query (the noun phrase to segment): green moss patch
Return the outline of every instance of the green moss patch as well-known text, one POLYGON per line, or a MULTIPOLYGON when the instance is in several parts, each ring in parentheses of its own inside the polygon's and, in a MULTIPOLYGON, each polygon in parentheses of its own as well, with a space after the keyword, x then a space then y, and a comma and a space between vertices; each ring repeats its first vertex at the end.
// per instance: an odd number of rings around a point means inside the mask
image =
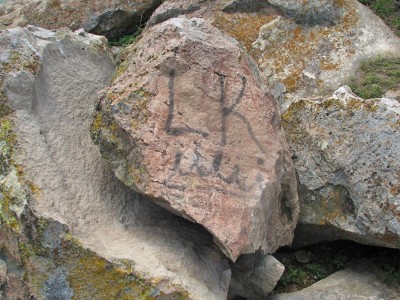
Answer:
POLYGON ((348 84, 355 94, 365 99, 376 98, 382 97, 388 90, 400 90, 400 58, 384 58, 381 57, 368 60, 362 62, 354 77, 350 81, 348 84))
POLYGON ((126 46, 131 44, 135 42, 142 32, 144 28, 142 27, 137 27, 136 31, 133 33, 129 35, 125 35, 115 39, 110 40, 109 43, 110 46, 126 46))

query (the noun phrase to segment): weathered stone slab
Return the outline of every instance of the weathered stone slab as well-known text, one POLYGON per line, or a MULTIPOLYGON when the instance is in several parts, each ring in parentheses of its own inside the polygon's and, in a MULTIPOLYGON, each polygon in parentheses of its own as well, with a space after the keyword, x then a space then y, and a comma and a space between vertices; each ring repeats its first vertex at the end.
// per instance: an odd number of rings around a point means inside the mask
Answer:
POLYGON ((137 191, 153 198, 159 205, 202 225, 214 235, 216 241, 230 258, 234 260, 242 253, 252 253, 259 249, 266 253, 272 252, 282 245, 290 244, 293 230, 297 220, 298 209, 295 176, 280 127, 278 112, 274 100, 266 94, 254 63, 232 38, 227 37, 214 27, 202 19, 175 18, 149 28, 136 45, 131 46, 128 57, 119 68, 112 86, 103 93, 92 128, 93 136, 99 145, 104 157, 110 164, 118 177, 127 185, 137 191))
POLYGON ((301 207, 298 243, 308 243, 326 239, 349 239, 366 244, 400 248, 400 163, 398 158, 400 154, 399 142, 400 138, 400 105, 399 101, 382 98, 365 100, 357 97, 345 86, 336 91, 332 97, 324 99, 302 100, 293 103, 282 117, 287 139, 290 145, 298 176, 301 207))

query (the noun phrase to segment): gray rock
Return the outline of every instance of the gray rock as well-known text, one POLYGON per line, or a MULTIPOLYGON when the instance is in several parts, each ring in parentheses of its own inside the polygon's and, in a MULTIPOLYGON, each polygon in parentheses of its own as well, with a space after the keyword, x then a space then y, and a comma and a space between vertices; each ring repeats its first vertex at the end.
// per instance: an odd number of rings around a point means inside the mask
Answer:
POLYGON ((268 255, 251 254, 249 255, 242 255, 233 266, 232 271, 232 279, 230 285, 230 295, 238 295, 250 299, 258 300, 264 299, 271 293, 286 268, 281 263, 272 256, 268 255))
MULTIPOLYGON (((13 113, 6 116, 11 118, 17 146, 13 154, 13 161, 21 167, 17 170, 9 165, 0 176, 0 189, 14 200, 9 210, 16 215, 14 223, 24 216, 25 224, 19 228, 34 228, 29 236, 38 245, 37 239, 41 238, 41 255, 50 254, 46 260, 34 258, 35 272, 52 269, 54 253, 60 253, 70 240, 78 240, 81 245, 114 262, 121 261, 134 266, 130 272, 122 272, 119 276, 136 276, 153 282, 152 298, 189 292, 191 299, 222 299, 226 297, 230 276, 230 270, 227 260, 212 242, 212 237, 198 226, 172 215, 124 186, 102 160, 99 150, 92 142, 89 131, 97 99, 97 91, 107 86, 114 71, 112 57, 104 37, 66 31, 53 32, 32 27, 12 29, 0 32, 0 86, 3 99, 13 113), (30 219, 53 220, 44 228, 26 222, 26 211, 36 212, 30 219), (33 191, 27 194, 28 187, 22 185, 21 172, 33 191), (64 228, 68 227, 73 234, 66 237, 64 228)), ((51 272, 42 291, 52 299, 68 299, 74 290, 74 298, 91 299, 100 293, 95 287, 91 289, 76 288, 76 278, 95 278, 96 282, 107 278, 107 274, 81 269, 67 258, 59 263, 64 277, 51 272), (69 276, 74 271, 75 288, 69 276)), ((28 238, 23 238, 28 255, 34 249, 29 247, 28 238)), ((27 276, 24 284, 30 285, 31 276, 27 276)), ((90 253, 87 249, 84 256, 94 259, 90 253)), ((11 248, 11 242, 4 247, 11 248)), ((98 257, 94 262, 102 262, 98 257)), ((110 263, 110 273, 114 265, 110 263)), ((108 272, 107 268, 99 269, 108 272)))
POLYGON ((267 300, 351 300, 394 300, 400 298, 400 293, 399 289, 392 288, 384 284, 376 275, 372 266, 369 270, 362 268, 351 268, 337 272, 330 276, 300 291, 271 296, 267 300))
POLYGON ((284 11, 287 15, 304 24, 312 25, 321 24, 331 24, 336 23, 338 18, 340 14, 341 7, 336 4, 334 0, 318 0, 320 1, 310 0, 301 1, 295 0, 269 0, 270 3, 278 7, 284 11))
POLYGON ((400 103, 386 98, 365 100, 353 95, 348 87, 341 87, 332 97, 324 99, 302 100, 293 103, 282 117, 287 139, 290 145, 298 176, 301 207, 299 232, 296 236, 299 243, 308 243, 326 239, 349 239, 366 244, 400 248, 400 223, 398 212, 400 208, 400 163, 398 159, 400 152, 398 142, 400 138, 400 103))
POLYGON ((312 253, 308 251, 304 250, 299 250, 294 253, 294 255, 295 257, 298 262, 306 264, 310 262, 311 262, 312 258, 312 253))

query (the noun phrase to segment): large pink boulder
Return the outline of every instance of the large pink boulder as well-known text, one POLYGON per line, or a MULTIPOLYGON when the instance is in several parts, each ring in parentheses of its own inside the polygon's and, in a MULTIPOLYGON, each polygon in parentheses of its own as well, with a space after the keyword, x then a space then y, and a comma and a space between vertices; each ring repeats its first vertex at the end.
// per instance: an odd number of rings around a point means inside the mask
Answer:
POLYGON ((118 177, 127 185, 137 191, 151 197, 155 202, 173 212, 202 225, 213 234, 215 240, 228 257, 234 260, 242 253, 250 253, 260 250, 264 253, 274 252, 278 247, 291 243, 299 212, 294 169, 280 127, 278 111, 273 98, 265 93, 254 62, 240 47, 237 41, 226 36, 202 19, 174 18, 148 29, 139 42, 128 49, 129 55, 116 72, 112 86, 103 92, 92 127, 92 136, 99 145, 104 158, 109 162, 118 177))

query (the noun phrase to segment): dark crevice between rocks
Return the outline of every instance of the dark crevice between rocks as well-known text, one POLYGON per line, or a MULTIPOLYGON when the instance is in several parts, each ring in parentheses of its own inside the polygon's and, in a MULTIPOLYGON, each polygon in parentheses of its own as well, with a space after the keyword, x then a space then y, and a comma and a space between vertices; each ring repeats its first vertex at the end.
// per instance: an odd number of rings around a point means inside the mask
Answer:
POLYGON ((126 11, 122 10, 108 11, 104 13, 88 24, 85 29, 86 30, 91 33, 100 35, 104 35, 110 40, 115 40, 120 38, 123 36, 132 34, 138 30, 138 28, 143 28, 155 10, 162 4, 163 0, 154 0, 152 4, 146 9, 142 12, 136 12, 130 13, 126 11))
POLYGON ((375 274, 382 283, 395 288, 400 286, 400 250, 387 248, 364 245, 352 241, 342 240, 335 241, 326 241, 311 245, 298 249, 288 247, 284 247, 278 250, 273 256, 279 260, 285 267, 285 271, 274 290, 271 294, 276 294, 294 292, 303 289, 328 276, 340 270, 359 265, 366 265, 370 266, 370 271, 375 274))
POLYGON ((280 218, 285 221, 282 223, 292 223, 293 221, 293 213, 291 205, 291 201, 289 200, 291 195, 289 195, 290 191, 290 186, 286 184, 283 184, 282 187, 283 194, 280 198, 280 209, 281 213, 280 218))

